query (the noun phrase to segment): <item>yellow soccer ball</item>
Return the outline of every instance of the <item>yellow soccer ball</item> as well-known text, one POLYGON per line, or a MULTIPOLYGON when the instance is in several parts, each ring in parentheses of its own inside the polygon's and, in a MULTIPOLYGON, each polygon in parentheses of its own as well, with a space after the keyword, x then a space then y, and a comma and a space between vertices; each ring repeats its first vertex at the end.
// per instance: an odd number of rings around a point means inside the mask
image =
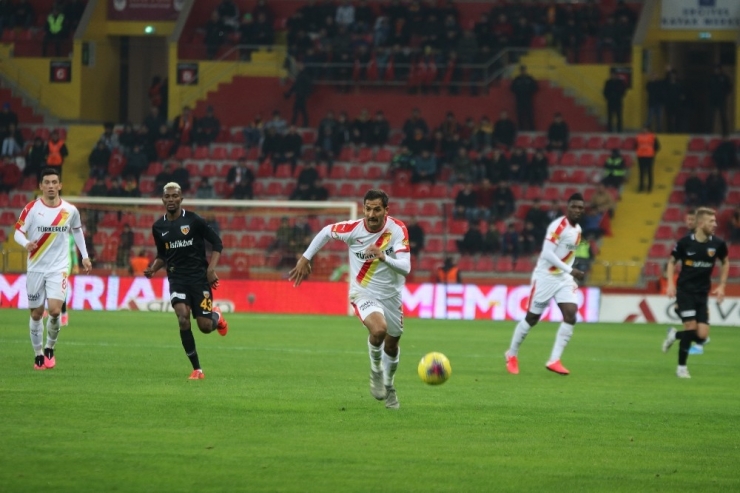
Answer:
POLYGON ((452 372, 450 363, 448 359, 444 354, 437 352, 432 352, 425 355, 421 360, 418 366, 418 374, 422 381, 430 385, 438 385, 442 384, 448 380, 452 372))

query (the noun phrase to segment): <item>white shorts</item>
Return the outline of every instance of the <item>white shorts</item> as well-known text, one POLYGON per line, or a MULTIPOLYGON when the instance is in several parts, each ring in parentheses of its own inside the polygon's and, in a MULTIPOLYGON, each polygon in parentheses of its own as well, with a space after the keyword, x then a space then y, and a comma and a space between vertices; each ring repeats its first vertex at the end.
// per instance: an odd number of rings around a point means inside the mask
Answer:
POLYGON ((351 302, 357 316, 364 323, 365 318, 372 313, 377 312, 384 316, 387 326, 387 333, 394 337, 401 337, 403 330, 403 311, 400 294, 399 296, 382 300, 378 300, 362 296, 355 298, 351 302))
POLYGON ((532 281, 529 301, 527 311, 539 315, 549 306, 551 299, 555 298, 556 304, 569 303, 578 304, 577 290, 578 286, 572 276, 564 274, 559 276, 549 275, 540 276, 536 275, 532 277, 532 281))
POLYGON ((28 307, 32 309, 37 308, 44 305, 46 299, 65 301, 68 285, 68 280, 66 272, 27 272, 26 285, 28 300, 28 307))

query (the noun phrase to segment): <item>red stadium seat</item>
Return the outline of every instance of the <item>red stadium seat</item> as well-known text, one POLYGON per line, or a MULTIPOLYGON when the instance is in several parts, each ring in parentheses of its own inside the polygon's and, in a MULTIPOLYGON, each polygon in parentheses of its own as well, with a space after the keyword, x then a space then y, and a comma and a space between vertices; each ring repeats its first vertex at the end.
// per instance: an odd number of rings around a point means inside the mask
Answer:
POLYGON ((432 192, 432 186, 425 183, 421 183, 413 186, 412 191, 412 196, 416 199, 424 199, 431 198, 432 192))
POLYGON ((534 268, 534 265, 531 259, 527 257, 523 257, 518 259, 514 267, 515 272, 520 273, 524 273, 528 274, 532 272, 534 268))
POLYGON ((581 136, 573 136, 570 140, 569 145, 569 149, 574 150, 579 150, 585 148, 585 142, 583 137, 581 136))
POLYGON ((658 227, 655 237, 658 240, 671 240, 674 236, 674 232, 672 227, 668 225, 663 225, 658 227))
POLYGON ((345 162, 352 161, 354 157, 354 150, 351 148, 346 146, 341 150, 338 161, 342 161, 345 162))
POLYGON ((347 174, 347 178, 351 180, 362 180, 364 177, 364 170, 362 166, 352 166, 347 174))
POLYGON ((670 254, 670 247, 665 244, 661 243, 656 243, 651 246, 648 256, 650 258, 667 258, 670 254))
POLYGON ((636 149, 636 139, 633 137, 626 137, 622 142, 621 146, 621 150, 626 151, 632 151, 636 149))
POLYGON ((536 136, 532 142, 531 147, 535 149, 542 149, 546 147, 548 142, 547 136, 542 134, 540 134, 536 136))
POLYGON ((188 159, 192 157, 192 151, 190 147, 186 145, 180 145, 177 150, 176 155, 175 153, 175 158, 179 160, 183 160, 188 159))
POLYGON ((495 269, 497 273, 505 273, 513 271, 513 261, 511 257, 506 256, 498 258, 495 262, 495 269))
POLYGON ((494 258, 486 256, 481 256, 478 260, 476 264, 476 272, 493 272, 495 267, 494 258))
POLYGON ((289 164, 282 164, 277 167, 277 169, 275 175, 276 178, 285 179, 291 178, 291 169, 289 164))
POLYGON ((692 138, 688 145, 688 150, 694 152, 703 152, 706 148, 706 141, 702 138, 696 137, 692 138))
POLYGON ((561 195, 558 188, 553 186, 548 186, 544 189, 541 197, 543 201, 552 201, 560 199, 561 195))
POLYGON ((603 138, 600 136, 592 136, 587 140, 586 144, 586 148, 595 150, 600 149, 602 149, 604 146, 603 138))
POLYGON ((568 175, 566 171, 562 169, 555 169, 551 174, 550 180, 555 183, 565 183, 569 181, 568 179, 568 175))
POLYGON ((242 157, 246 157, 247 153, 245 149, 242 147, 233 147, 229 155, 230 160, 234 160, 235 161, 242 157))
POLYGON ((664 217, 664 221, 669 222, 679 222, 683 221, 683 214, 680 208, 676 207, 669 207, 665 210, 664 217))
POLYGON ((576 165, 577 160, 576 159, 576 155, 571 152, 567 152, 562 155, 560 165, 568 167, 576 165))
POLYGON ((442 247, 442 243, 441 239, 435 238, 430 238, 426 243, 425 247, 425 251, 429 253, 441 253, 443 249, 442 247))
POLYGON ((718 138, 714 138, 709 141, 709 142, 707 146, 707 151, 712 152, 722 143, 722 139, 718 138))
POLYGON ((339 197, 345 197, 350 198, 358 196, 357 187, 352 183, 345 183, 340 186, 338 193, 339 197))
POLYGON ((270 197, 277 197, 282 195, 283 189, 282 184, 278 182, 270 182, 266 189, 266 195, 270 197))
POLYGON ((221 237, 223 244, 224 248, 233 248, 237 247, 238 243, 238 239, 236 235, 232 233, 224 233, 221 237))
POLYGON ((524 198, 526 200, 531 201, 537 198, 541 198, 542 194, 542 189, 539 187, 533 186, 529 186, 526 191, 524 198))
POLYGON ((570 177, 570 182, 578 184, 584 184, 588 182, 588 175, 586 171, 581 169, 574 171, 570 177))
POLYGON ((527 148, 531 147, 532 143, 532 140, 530 136, 525 134, 519 134, 516 138, 515 144, 513 144, 517 147, 527 148))
MULTIPOLYGON (((226 147, 220 146, 214 146, 212 150, 210 155, 211 159, 216 160, 228 160, 228 153, 226 147)), ((197 151, 196 156, 197 158, 197 151)))
POLYGON ((368 166, 365 172, 365 180, 378 180, 383 177, 383 169, 379 166, 368 166))
POLYGON ((683 168, 686 169, 695 169, 699 167, 700 165, 700 160, 699 156, 693 155, 687 155, 683 162, 683 168))
POLYGON ((334 180, 341 180, 345 178, 346 178, 346 171, 344 167, 342 166, 335 165, 332 169, 330 174, 330 178, 334 180))
POLYGON ((406 201, 401 209, 401 214, 405 216, 415 216, 419 214, 419 209, 417 201, 410 200, 406 201))
POLYGON ((604 143, 603 148, 608 150, 615 149, 619 149, 621 146, 621 142, 622 144, 621 138, 617 136, 609 136, 604 143))
POLYGON ((459 269, 464 272, 470 272, 475 270, 474 264, 474 259, 467 255, 463 255, 457 263, 459 269))
POLYGON ((428 271, 435 271, 438 261, 432 257, 424 255, 421 259, 419 266, 419 270, 428 271))
POLYGON ((382 148, 377 151, 375 158, 376 163, 377 162, 384 163, 390 162, 392 159, 392 154, 390 150, 385 148, 382 148))
POLYGON ((684 201, 684 192, 681 190, 674 190, 671 194, 669 198, 669 203, 678 205, 683 203, 684 201))
POLYGON ((358 154, 358 161, 361 163, 366 163, 372 161, 374 156, 373 155, 373 150, 370 148, 361 148, 358 154))
POLYGON ((436 218, 442 216, 442 209, 440 205, 437 201, 426 201, 421 208, 421 215, 426 218, 436 218))
POLYGON ((195 159, 200 160, 207 159, 209 155, 209 148, 205 146, 200 146, 202 147, 197 147, 194 152, 192 157, 195 159))
POLYGON ((449 233, 453 235, 462 235, 466 232, 468 228, 468 224, 466 220, 454 219, 448 223, 449 233))
POLYGON ((594 154, 586 152, 582 152, 580 156, 578 162, 579 166, 586 167, 593 167, 595 164, 595 159, 594 154))

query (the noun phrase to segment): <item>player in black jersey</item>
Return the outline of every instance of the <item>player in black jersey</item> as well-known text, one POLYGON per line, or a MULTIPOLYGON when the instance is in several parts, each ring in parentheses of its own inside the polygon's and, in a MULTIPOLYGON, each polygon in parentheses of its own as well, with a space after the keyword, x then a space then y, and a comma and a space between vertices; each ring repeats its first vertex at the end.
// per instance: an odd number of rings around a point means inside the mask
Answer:
POLYGON ((702 208, 696 212, 695 230, 679 240, 674 248, 668 263, 667 274, 667 296, 676 298, 676 311, 684 325, 684 330, 679 332, 671 327, 663 344, 663 351, 667 352, 676 340, 680 340, 677 373, 678 378, 691 378, 686 365, 692 341, 702 344, 709 335, 709 321, 708 298, 711 288, 711 276, 717 258, 722 263, 720 284, 710 293, 717 297, 717 302, 722 303, 729 270, 728 248, 724 241, 714 236, 717 225, 715 210, 702 208), (675 265, 678 261, 682 265, 676 286, 673 281, 675 265))
POLYGON ((223 246, 219 235, 197 214, 181 209, 182 194, 180 185, 171 182, 164 186, 163 201, 167 213, 153 224, 152 233, 157 249, 157 256, 153 263, 144 273, 148 279, 158 270, 166 265, 169 284, 171 302, 178 319, 182 344, 186 353, 194 369, 189 379, 203 379, 204 375, 201 369, 191 328, 190 314, 196 319, 198 327, 204 334, 216 330, 224 337, 228 330, 228 325, 220 310, 213 302, 212 289, 218 288, 218 277, 215 271, 223 246), (205 247, 205 239, 212 244, 213 250, 210 263, 206 260, 205 247))

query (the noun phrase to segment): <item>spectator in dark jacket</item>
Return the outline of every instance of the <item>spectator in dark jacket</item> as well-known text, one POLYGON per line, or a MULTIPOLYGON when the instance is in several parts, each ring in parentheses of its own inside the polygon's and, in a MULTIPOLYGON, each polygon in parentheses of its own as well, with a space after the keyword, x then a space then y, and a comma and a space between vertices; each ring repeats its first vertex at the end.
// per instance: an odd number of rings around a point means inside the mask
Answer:
POLYGON ((505 219, 515 211, 515 199, 514 194, 507 182, 500 182, 494 193, 494 203, 493 212, 494 216, 500 219, 505 219))
POLYGON ((521 130, 535 130, 533 101, 534 95, 538 89, 538 85, 534 78, 528 74, 524 65, 520 66, 520 74, 511 82, 510 90, 514 93, 516 101, 518 123, 521 130))
POLYGON ((518 233, 514 224, 510 223, 508 226, 506 231, 503 236, 502 241, 502 254, 510 256, 517 260, 519 255, 520 247, 519 233, 518 233))
POLYGON ((407 224, 407 228, 409 239, 409 245, 412 254, 418 257, 421 252, 423 251, 425 243, 425 233, 422 227, 418 222, 417 217, 412 217, 410 221, 407 224))
POLYGON ((542 149, 538 149, 532 159, 528 167, 527 175, 529 183, 532 185, 542 186, 549 176, 549 165, 547 157, 542 149))
POLYGON ((195 139, 198 146, 207 146, 213 143, 218 138, 221 128, 219 120, 215 116, 213 107, 209 105, 206 110, 206 115, 203 117, 198 119, 195 130, 195 139))
POLYGON ((714 71, 709 81, 708 88, 709 100, 712 118, 712 123, 710 131, 714 130, 715 115, 719 115, 721 135, 728 136, 728 122, 727 111, 728 105, 727 103, 728 97, 732 91, 732 83, 730 78, 723 71, 721 65, 716 65, 714 71))
POLYGON ((497 144, 503 145, 509 148, 513 146, 516 136, 517 131, 514 122, 508 117, 508 113, 505 111, 501 111, 499 120, 494 124, 494 139, 497 144))
POLYGON ((613 70, 610 77, 605 83, 603 90, 603 95, 607 103, 607 110, 608 128, 609 132, 615 131, 621 134, 622 130, 623 100, 626 94, 627 88, 624 81, 617 72, 613 70), (616 119, 616 125, 612 122, 616 119))
POLYGON ((28 149, 26 157, 26 165, 23 171, 23 176, 37 176, 45 165, 46 163, 46 152, 45 145, 41 137, 35 137, 32 146, 28 149))
POLYGON ((253 184, 255 180, 254 173, 247 167, 247 159, 243 157, 238 160, 237 165, 231 168, 228 173, 226 179, 226 183, 232 188, 231 198, 236 199, 253 199, 253 184))
POLYGON ((108 167, 111 156, 111 150, 106 146, 104 141, 100 140, 92 151, 88 159, 89 168, 90 168, 89 176, 93 178, 105 178, 108 173, 108 167))
POLYGON ((569 138, 569 129, 567 124, 563 119, 561 113, 555 113, 553 121, 549 127, 548 132, 548 142, 547 147, 548 151, 559 151, 564 152, 568 150, 569 138))
POLYGON ((696 171, 692 170, 689 175, 684 184, 684 201, 686 205, 693 206, 697 206, 703 202, 704 192, 704 184, 696 171))
POLYGON ((383 111, 377 111, 374 119, 371 123, 370 128, 369 145, 381 147, 387 144, 390 132, 390 126, 388 121, 385 117, 383 111))
POLYGON ((712 158, 717 168, 718 169, 723 171, 737 167, 737 149, 734 142, 728 138, 725 137, 712 154, 712 158))
POLYGON ((727 182, 717 169, 712 169, 706 179, 704 184, 705 198, 704 202, 708 205, 716 208, 724 202, 727 189, 727 182))
POLYGON ((131 175, 139 182, 141 175, 145 172, 148 167, 149 163, 148 157, 142 145, 138 142, 133 145, 133 149, 129 154, 126 165, 123 171, 123 176, 131 175))
POLYGON ((476 221, 471 221, 467 231, 461 240, 457 240, 458 251, 462 254, 468 254, 473 255, 482 252, 484 248, 484 239, 476 221))
POLYGON ((226 27, 222 21, 217 10, 214 10, 211 14, 209 21, 205 24, 205 33, 204 42, 206 46, 206 54, 208 59, 210 60, 214 59, 220 47, 224 42, 226 38, 226 27))
POLYGON ((648 107, 648 114, 645 126, 657 133, 661 132, 662 128, 662 114, 665 101, 665 92, 666 88, 665 81, 661 79, 655 74, 653 74, 646 86, 648 107))
POLYGON ((190 189, 190 176, 189 171, 185 168, 181 162, 177 161, 172 161, 172 181, 178 183, 184 193, 188 192, 190 189))

